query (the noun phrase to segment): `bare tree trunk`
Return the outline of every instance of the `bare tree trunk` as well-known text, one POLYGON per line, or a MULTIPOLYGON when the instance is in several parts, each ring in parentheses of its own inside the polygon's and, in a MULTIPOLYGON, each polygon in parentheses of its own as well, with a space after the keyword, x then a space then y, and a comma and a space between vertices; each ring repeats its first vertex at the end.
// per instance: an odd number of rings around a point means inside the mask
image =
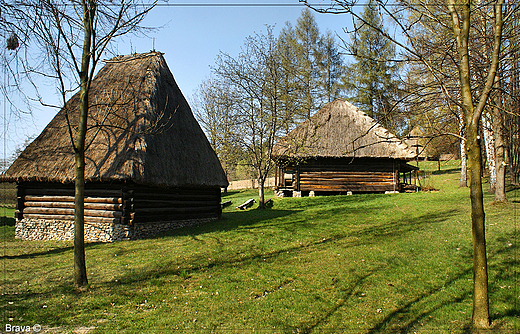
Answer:
POLYGON ((259 177, 258 180, 258 187, 259 197, 258 208, 261 209, 265 209, 265 188, 264 190, 265 184, 265 177, 259 177))
POLYGON ((485 218, 482 185, 481 181, 482 165, 481 146, 478 137, 478 124, 473 124, 468 127, 467 145, 468 159, 470 170, 470 189, 471 207, 472 229, 473 251, 473 282, 474 286, 473 293, 473 325, 478 328, 488 328, 490 323, 489 318, 488 280, 485 229, 485 218))
POLYGON ((493 51, 491 57, 491 65, 488 71, 484 88, 479 97, 477 107, 473 103, 470 66, 469 61, 469 35, 471 24, 471 1, 464 1, 448 0, 448 8, 451 16, 453 33, 457 43, 458 63, 458 68, 460 80, 461 97, 467 132, 466 141, 466 147, 470 171, 470 189, 473 249, 473 306, 472 323, 475 328, 482 329, 489 328, 490 323, 489 312, 488 280, 485 230, 485 218, 481 177, 482 167, 482 160, 479 133, 480 120, 492 89, 494 85, 499 63, 500 47, 502 43, 502 29, 503 25, 502 8, 505 0, 498 0, 494 9, 494 30, 493 51))
POLYGON ((460 182, 459 187, 467 187, 467 158, 466 151, 465 130, 465 125, 464 116, 461 110, 460 114, 459 131, 460 135, 462 138, 460 141, 460 151, 461 161, 460 182))
POLYGON ((88 281, 86 271, 85 251, 84 240, 84 178, 85 166, 84 151, 77 150, 75 154, 76 165, 75 170, 75 209, 74 232, 74 284, 78 287, 83 287, 87 285, 88 281))
POLYGON ((86 268, 84 238, 84 198, 85 176, 85 140, 87 127, 88 105, 89 77, 89 70, 91 54, 92 30, 92 25, 96 11, 96 5, 94 1, 88 0, 88 3, 82 0, 83 14, 84 34, 82 58, 80 77, 80 100, 78 126, 74 148, 75 152, 75 189, 74 250, 74 284, 78 287, 85 287, 88 283, 86 268))
POLYGON ((500 80, 496 80, 495 84, 497 87, 495 99, 495 106, 493 109, 492 125, 495 136, 495 151, 496 173, 496 177, 495 196, 494 198, 495 202, 505 202, 507 201, 505 189, 506 172, 505 153, 504 128, 503 119, 501 110, 503 106, 502 99, 502 94, 500 88, 500 80))
POLYGON ((489 192, 495 192, 496 185, 497 181, 496 169, 495 148, 495 136, 493 131, 492 126, 491 116, 485 112, 483 115, 483 135, 489 174, 489 186, 490 184, 489 192))

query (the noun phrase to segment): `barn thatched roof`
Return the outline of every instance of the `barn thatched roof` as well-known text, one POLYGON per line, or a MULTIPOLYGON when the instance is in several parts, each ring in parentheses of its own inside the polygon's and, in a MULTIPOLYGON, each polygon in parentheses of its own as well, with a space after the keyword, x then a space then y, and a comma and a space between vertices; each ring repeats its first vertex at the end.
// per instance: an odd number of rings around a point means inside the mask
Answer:
POLYGON ((401 140, 380 125, 376 121, 347 101, 342 99, 338 99, 329 103, 279 141, 274 148, 274 155, 280 158, 295 158, 318 157, 336 158, 343 157, 367 157, 376 158, 411 159, 415 156, 401 140))
MULTIPOLYGON (((89 114, 86 141, 89 146, 86 152, 85 181, 131 181, 142 184, 162 186, 228 186, 228 181, 216 155, 192 113, 188 104, 176 83, 161 53, 160 52, 119 56, 107 61, 92 82, 89 97, 89 114)), ((43 131, 23 152, 0 178, 4 181, 74 182, 74 154, 67 124, 67 116, 74 125, 78 116, 79 94, 77 92, 65 105, 43 131)))

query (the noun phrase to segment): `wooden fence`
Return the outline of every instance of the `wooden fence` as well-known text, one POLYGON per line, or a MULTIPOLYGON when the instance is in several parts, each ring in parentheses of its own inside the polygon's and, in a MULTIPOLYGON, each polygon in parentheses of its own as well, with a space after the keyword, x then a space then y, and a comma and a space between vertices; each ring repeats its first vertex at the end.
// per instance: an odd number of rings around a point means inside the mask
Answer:
MULTIPOLYGON (((255 179, 247 179, 249 180, 244 180, 230 181, 227 189, 229 190, 250 189, 257 189, 258 187, 258 181, 255 179)), ((275 186, 275 182, 274 177, 271 177, 266 179, 264 186, 266 188, 271 188, 275 186)))

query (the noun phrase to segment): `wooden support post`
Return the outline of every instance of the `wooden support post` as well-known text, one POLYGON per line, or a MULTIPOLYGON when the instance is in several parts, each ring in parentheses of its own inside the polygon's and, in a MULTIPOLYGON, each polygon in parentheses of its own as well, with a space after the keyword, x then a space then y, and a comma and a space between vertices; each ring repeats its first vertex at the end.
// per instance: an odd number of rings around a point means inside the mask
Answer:
POLYGON ((17 205, 15 213, 15 217, 18 221, 19 220, 23 219, 23 213, 25 206, 25 190, 22 184, 17 184, 17 205))
MULTIPOLYGON (((295 173, 296 171, 296 191, 300 192, 300 166, 299 164, 296 168, 295 173)), ((294 189, 294 186, 293 187, 294 189)))
POLYGON ((274 177, 275 177, 274 183, 275 189, 278 187, 278 179, 279 169, 278 165, 275 165, 274 177))
POLYGON ((131 215, 132 211, 133 203, 133 196, 134 190, 124 190, 123 188, 122 193, 122 200, 123 204, 121 222, 124 225, 131 225, 132 223, 131 215))

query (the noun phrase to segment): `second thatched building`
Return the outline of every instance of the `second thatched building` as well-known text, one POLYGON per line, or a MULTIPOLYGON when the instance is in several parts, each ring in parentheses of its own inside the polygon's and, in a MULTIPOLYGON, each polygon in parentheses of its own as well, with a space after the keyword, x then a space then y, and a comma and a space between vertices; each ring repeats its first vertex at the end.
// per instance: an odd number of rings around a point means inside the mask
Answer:
POLYGON ((401 140, 384 128, 373 119, 345 100, 339 99, 329 103, 277 143, 274 154, 277 160, 277 167, 275 173, 275 186, 279 195, 338 194, 373 192, 399 192, 406 188, 406 180, 412 177, 410 173, 418 168, 406 163, 416 156, 401 140))

